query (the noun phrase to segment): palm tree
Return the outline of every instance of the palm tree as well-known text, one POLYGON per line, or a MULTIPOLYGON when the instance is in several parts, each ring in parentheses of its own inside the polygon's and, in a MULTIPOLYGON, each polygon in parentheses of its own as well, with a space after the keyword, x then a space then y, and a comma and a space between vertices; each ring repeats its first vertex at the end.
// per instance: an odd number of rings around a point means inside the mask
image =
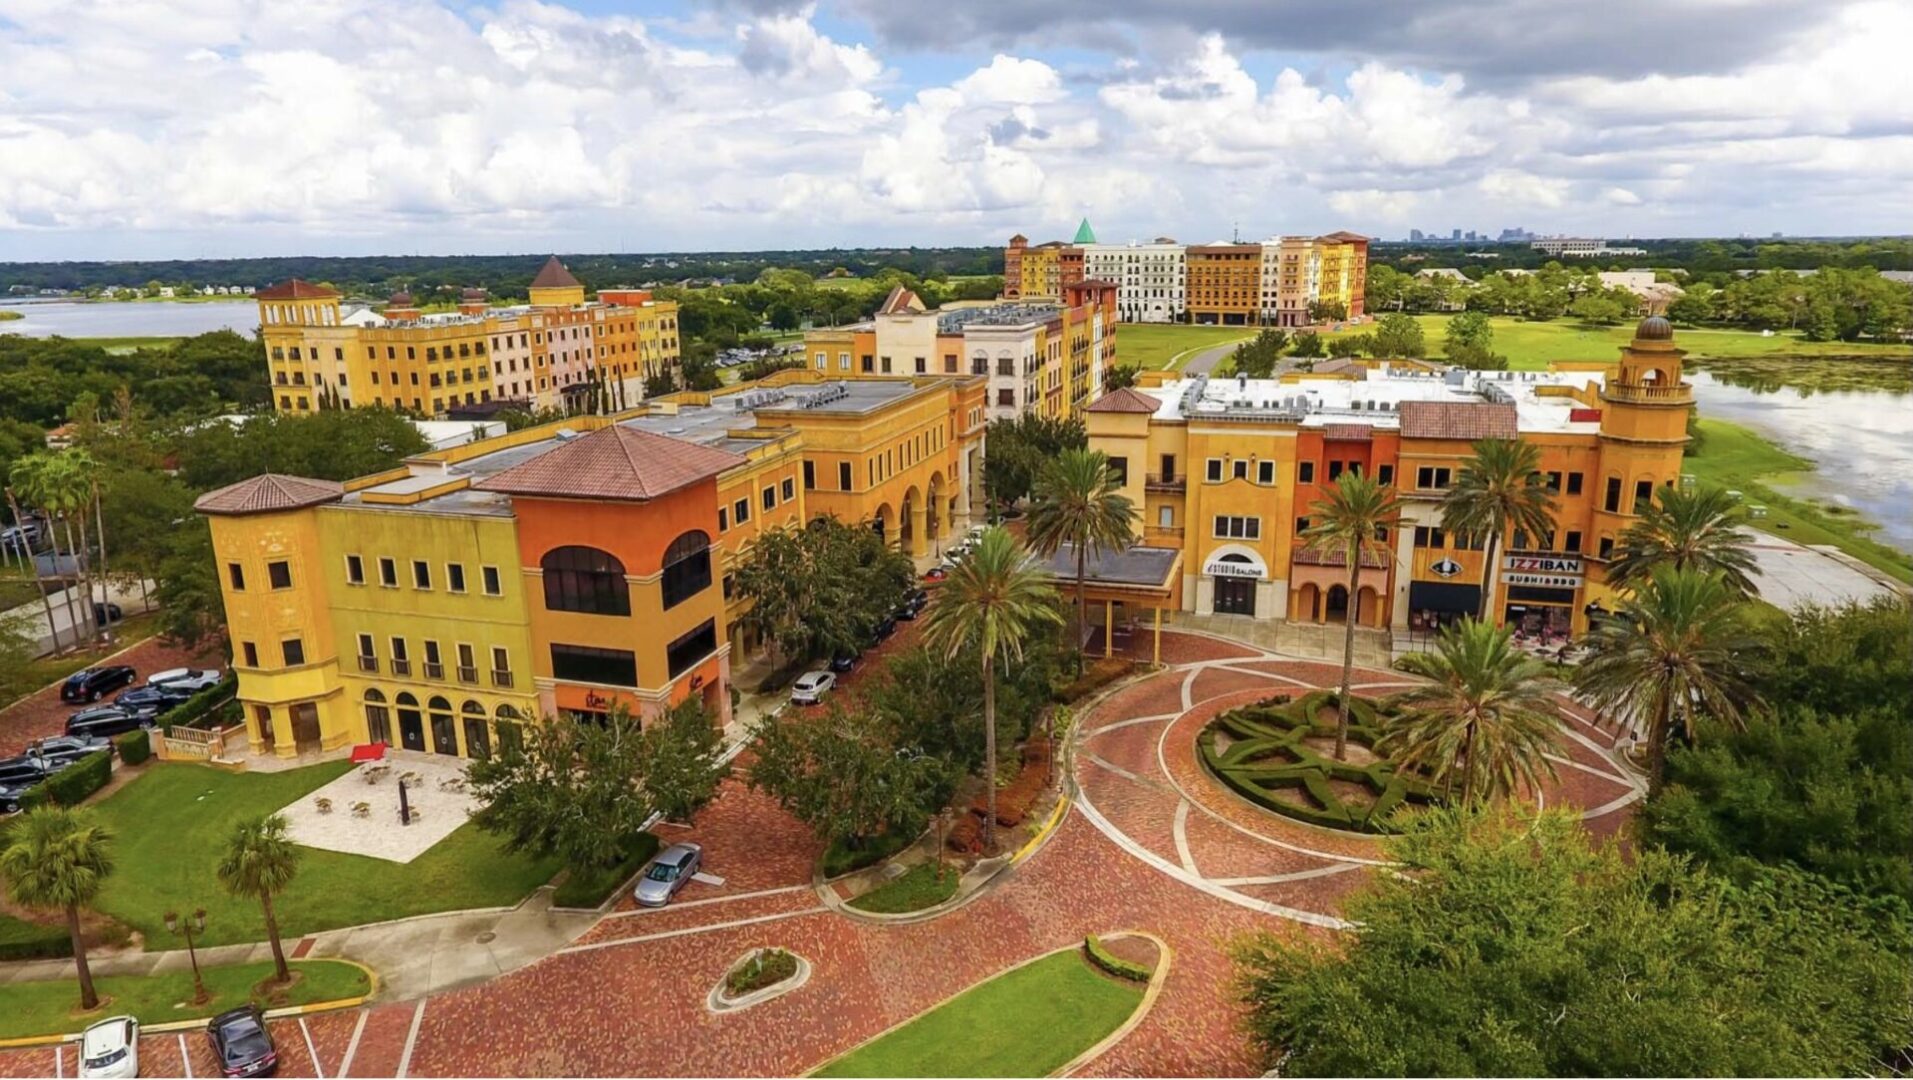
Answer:
POLYGON ((13 901, 27 908, 65 911, 80 989, 82 1011, 99 1007, 81 932, 80 911, 92 904, 113 864, 109 849, 114 834, 98 822, 91 811, 44 804, 28 812, 9 830, 7 847, 0 851, 0 874, 13 901))
POLYGON ((1461 537, 1486 538, 1485 559, 1477 619, 1490 620, 1492 594, 1499 577, 1497 564, 1499 545, 1510 529, 1538 539, 1554 530, 1551 512, 1554 500, 1539 471, 1539 448, 1531 442, 1502 439, 1483 439, 1473 444, 1471 456, 1441 502, 1443 530, 1461 537))
POLYGON ((255 897, 260 901, 275 962, 278 982, 289 982, 290 974, 284 954, 272 898, 286 889, 296 875, 299 858, 298 846, 287 836, 287 821, 282 813, 239 821, 230 836, 216 872, 220 881, 229 893, 237 897, 255 897))
POLYGON ((1656 566, 1719 573, 1724 583, 1743 598, 1755 592, 1750 575, 1757 572, 1755 561, 1746 548, 1751 538, 1741 527, 1741 504, 1724 489, 1711 486, 1689 490, 1664 484, 1650 506, 1622 533, 1608 571, 1609 582, 1632 587, 1646 580, 1656 566))
POLYGON ((23 513, 14 488, 7 485, 5 494, 15 525, 20 527, 20 549, 33 566, 34 585, 42 600, 54 651, 58 652, 61 648, 61 640, 50 599, 45 591, 36 556, 26 541, 27 520, 23 513))
POLYGON ((1389 556, 1383 533, 1399 521, 1400 505, 1391 486, 1381 484, 1353 470, 1343 472, 1331 489, 1311 506, 1312 525, 1301 534, 1311 549, 1342 556, 1349 569, 1349 606, 1346 614, 1343 668, 1338 696, 1339 714, 1334 754, 1337 759, 1345 757, 1355 628, 1359 611, 1359 582, 1364 554, 1378 554, 1386 562, 1389 556))
POLYGON ((1077 673, 1081 675, 1086 621, 1086 567, 1088 554, 1124 550, 1134 542, 1133 522, 1134 504, 1123 493, 1104 452, 1073 448, 1062 452, 1039 476, 1027 520, 1027 535, 1032 548, 1048 559, 1066 544, 1073 546, 1076 568, 1076 605, 1074 633, 1077 673))
POLYGON ((925 621, 924 643, 952 660, 973 646, 980 655, 984 692, 985 771, 988 815, 984 827, 984 848, 993 852, 996 815, 996 759, 995 664, 1019 660, 1039 625, 1061 623, 1050 575, 1002 526, 993 526, 983 533, 976 548, 952 569, 925 621))
POLYGON ((1591 651, 1575 673, 1575 688, 1594 706, 1648 724, 1650 794, 1658 794, 1663 778, 1667 741, 1676 726, 1692 739, 1697 717, 1705 715, 1739 728, 1753 700, 1750 664, 1761 643, 1747 622, 1747 606, 1718 574, 1662 566, 1651 571, 1618 612, 1589 634, 1586 643, 1591 651))
POLYGON ((1400 769, 1425 768, 1432 781, 1451 781, 1459 764, 1464 805, 1478 793, 1488 800, 1511 794, 1524 785, 1534 789, 1543 775, 1554 776, 1554 766, 1545 756, 1558 745, 1560 720, 1559 692, 1566 689, 1543 662, 1512 647, 1510 631, 1468 618, 1442 632, 1434 653, 1422 654, 1412 669, 1433 681, 1393 696, 1389 703, 1400 710, 1376 748, 1392 757, 1400 769))

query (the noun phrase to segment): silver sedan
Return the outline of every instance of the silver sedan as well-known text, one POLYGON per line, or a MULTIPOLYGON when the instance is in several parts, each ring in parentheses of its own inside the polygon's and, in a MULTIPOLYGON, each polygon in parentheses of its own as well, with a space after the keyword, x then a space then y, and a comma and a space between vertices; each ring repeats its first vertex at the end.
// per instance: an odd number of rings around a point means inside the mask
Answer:
POLYGON ((678 843, 666 849, 656 857, 641 876, 634 893, 635 902, 641 907, 663 907, 697 873, 701 865, 701 847, 693 843, 678 843))

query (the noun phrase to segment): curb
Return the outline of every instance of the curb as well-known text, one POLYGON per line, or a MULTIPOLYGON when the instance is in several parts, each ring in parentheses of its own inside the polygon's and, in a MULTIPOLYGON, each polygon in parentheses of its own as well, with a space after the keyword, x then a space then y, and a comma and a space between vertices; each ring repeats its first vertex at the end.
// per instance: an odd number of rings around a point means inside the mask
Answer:
POLYGON ((1154 942, 1158 950, 1158 958, 1142 999, 1125 1022, 1097 1043, 1048 1075, 1055 1077, 1069 1076, 1113 1048, 1131 1033, 1149 1014, 1163 990, 1174 953, 1166 941, 1147 931, 1123 931, 1100 936, 1104 940, 1138 937, 1154 942))
MULTIPOLYGON (((370 985, 366 993, 358 996, 282 1007, 264 1011, 267 1019, 289 1018, 359 1007, 377 996, 381 983, 376 972, 364 964, 346 958, 321 958, 320 962, 345 964, 359 969, 366 974, 370 985)), ((76 1041, 83 1035, 84 1031, 0 1039, 0 1049, 24 1048, 55 1045, 76 1041)), ((211 1016, 140 1025, 141 1032, 170 1033, 202 1029, 211 1016)))

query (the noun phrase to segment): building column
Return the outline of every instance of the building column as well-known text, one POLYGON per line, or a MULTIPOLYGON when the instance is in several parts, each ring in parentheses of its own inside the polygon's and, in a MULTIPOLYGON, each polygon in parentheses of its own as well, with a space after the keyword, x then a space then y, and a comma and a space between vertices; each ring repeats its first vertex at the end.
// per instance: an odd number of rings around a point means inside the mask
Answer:
POLYGON ((921 558, 928 554, 927 527, 927 508, 920 499, 909 507, 910 534, 908 545, 909 554, 915 558, 921 558))
POLYGON ((1152 664, 1160 664, 1160 640, 1162 621, 1162 607, 1157 605, 1154 610, 1152 652, 1152 664))
POLYGON ((1104 611, 1104 632, 1105 658, 1113 657, 1113 600, 1105 600, 1104 611))

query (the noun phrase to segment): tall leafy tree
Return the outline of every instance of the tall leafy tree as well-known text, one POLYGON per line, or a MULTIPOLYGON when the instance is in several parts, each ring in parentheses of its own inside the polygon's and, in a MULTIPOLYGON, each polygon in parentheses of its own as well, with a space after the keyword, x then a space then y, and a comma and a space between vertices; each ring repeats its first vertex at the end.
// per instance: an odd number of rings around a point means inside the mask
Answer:
POLYGON ((281 983, 290 981, 290 974, 283 949, 273 901, 289 887, 298 870, 300 850, 287 833, 288 823, 283 814, 276 813, 236 822, 215 872, 223 887, 233 896, 255 898, 260 902, 274 959, 277 978, 281 983))
POLYGON ((1443 528, 1452 534, 1475 539, 1485 538, 1486 544, 1478 619, 1491 619, 1493 592, 1498 581, 1500 545, 1511 529, 1538 540, 1552 530, 1554 499, 1539 471, 1539 448, 1529 441, 1486 439, 1473 443, 1471 456, 1441 502, 1443 528))
POLYGON ((1065 451, 1041 473, 1027 519, 1027 535, 1034 550, 1049 558, 1069 545, 1074 556, 1076 599, 1072 643, 1079 675, 1083 666, 1083 643, 1086 627, 1086 595, 1087 565, 1091 552, 1099 556, 1127 549, 1135 540, 1133 525, 1136 508, 1123 492, 1104 452, 1073 448, 1065 451))
POLYGON ((693 814, 713 797, 729 769, 720 760, 724 745, 722 731, 700 698, 692 695, 657 718, 642 731, 643 787, 653 809, 666 821, 689 822, 693 814))
POLYGON ((1372 347, 1375 355, 1384 358, 1418 358, 1426 355, 1426 340, 1421 324, 1412 316, 1400 313, 1393 313, 1381 316, 1372 335, 1372 347))
POLYGON ((1390 702, 1400 710, 1389 723, 1379 746, 1404 769, 1425 769, 1433 782, 1450 781, 1459 766, 1462 802, 1503 797, 1537 788, 1542 778, 1555 775, 1547 756, 1559 746, 1560 712, 1557 694, 1567 688, 1552 676, 1547 664, 1512 647, 1508 630, 1467 618, 1440 634, 1434 653, 1418 654, 1413 670, 1432 681, 1395 695, 1390 702))
POLYGON ((1650 795, 1658 794, 1663 783, 1668 740, 1676 729, 1693 739, 1703 718, 1739 728, 1747 711, 1754 703, 1753 664, 1762 644, 1747 622, 1748 607, 1718 575, 1662 566, 1640 583, 1618 612, 1587 635, 1586 643, 1592 651, 1575 672, 1574 685, 1582 696, 1597 707, 1646 724, 1649 755, 1650 795))
POLYGON ((846 710, 833 703, 820 715, 792 721, 764 720, 754 734, 754 758, 749 770, 750 784, 775 798, 784 809, 812 828, 822 839, 856 849, 883 832, 914 834, 952 789, 957 772, 944 758, 917 752, 897 740, 894 728, 875 713, 857 708, 846 710))
POLYGON ((1740 526, 1743 511, 1738 500, 1722 488, 1710 486, 1688 489, 1664 484, 1656 493, 1653 502, 1623 531, 1609 566, 1609 582, 1631 586, 1647 579, 1655 568, 1664 566, 1719 574, 1725 584, 1742 597, 1755 592, 1751 576, 1759 571, 1747 546, 1753 538, 1740 526))
POLYGON ((1382 536, 1399 522, 1401 508, 1392 488, 1353 470, 1345 471, 1310 508, 1311 526, 1301 535, 1309 548, 1342 558, 1349 572, 1347 613, 1345 617, 1344 654, 1338 697, 1338 722, 1334 754, 1337 759, 1345 757, 1355 632, 1358 617, 1360 572, 1365 557, 1375 557, 1386 568, 1391 554, 1382 536))
POLYGON ((96 1009, 99 1004, 82 935, 80 912, 92 904, 114 866, 111 851, 114 834, 97 820, 91 810, 44 804, 27 812, 8 829, 6 847, 0 850, 0 875, 12 900, 26 908, 62 911, 66 917, 79 985, 82 1011, 96 1009))
POLYGON ((996 707, 997 667, 1019 662, 1042 627, 1061 623, 1050 574, 1000 525, 984 531, 976 548, 952 570, 925 618, 924 641, 951 661, 969 651, 978 659, 982 673, 984 693, 985 781, 988 811, 983 834, 985 851, 993 851, 996 816, 996 707))

